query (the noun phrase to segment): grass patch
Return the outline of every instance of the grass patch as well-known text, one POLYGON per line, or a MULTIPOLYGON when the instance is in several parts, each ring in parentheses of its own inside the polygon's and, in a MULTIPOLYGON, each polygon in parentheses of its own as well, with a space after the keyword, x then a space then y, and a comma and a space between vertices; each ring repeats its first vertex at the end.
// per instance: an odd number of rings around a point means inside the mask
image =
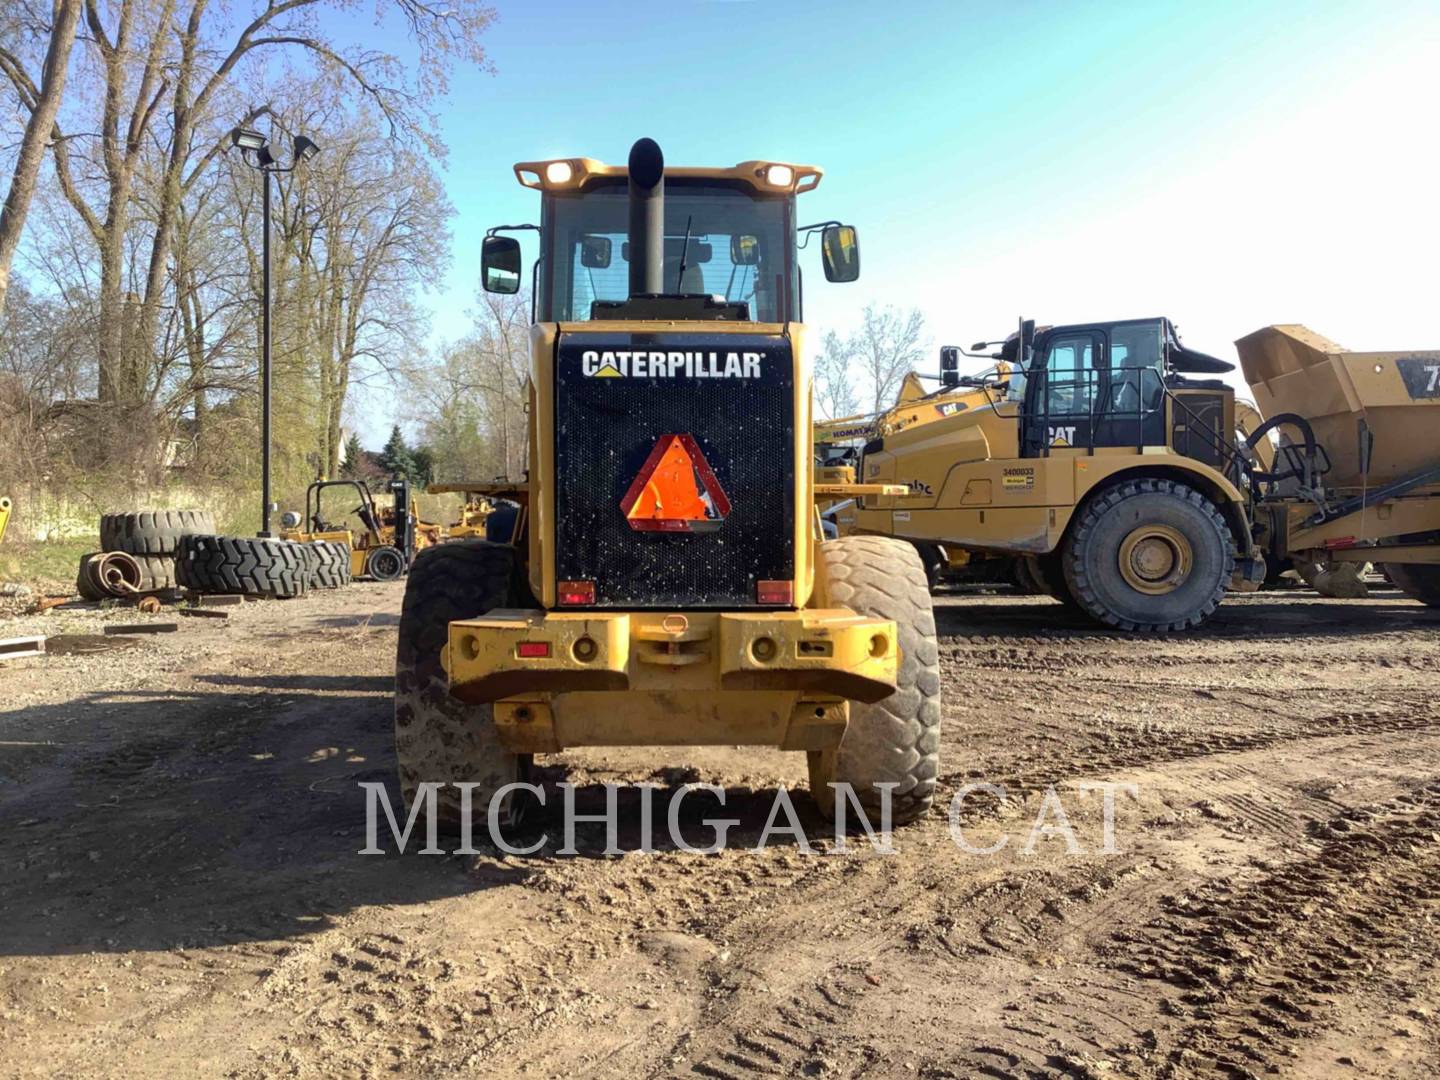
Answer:
POLYGON ((98 535, 89 537, 37 542, 18 542, 11 539, 0 541, 0 581, 24 583, 32 587, 53 586, 73 587, 80 559, 85 554, 99 549, 98 535))

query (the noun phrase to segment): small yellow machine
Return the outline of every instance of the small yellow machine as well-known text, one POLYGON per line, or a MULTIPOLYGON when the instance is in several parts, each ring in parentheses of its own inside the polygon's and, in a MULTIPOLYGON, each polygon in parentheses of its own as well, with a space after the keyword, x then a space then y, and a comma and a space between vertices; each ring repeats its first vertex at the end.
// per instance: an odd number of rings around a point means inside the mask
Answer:
MULTIPOLYGON (((937 770, 940 711, 936 632, 923 570, 911 545, 875 536, 824 540, 814 500, 892 489, 815 481, 810 370, 799 320, 801 239, 818 238, 826 279, 851 282, 860 271, 857 233, 836 221, 797 226, 797 196, 818 186, 821 169, 754 160, 729 168, 668 168, 656 143, 641 139, 624 167, 575 158, 516 165, 519 181, 541 194, 540 250, 530 343, 528 481, 459 486, 519 505, 508 544, 470 538, 420 552, 408 579, 397 654, 396 737, 402 787, 408 801, 434 789, 445 815, 460 815, 459 782, 474 782, 473 807, 511 813, 531 755, 586 745, 762 744, 807 753, 813 794, 824 811, 834 809, 832 782, 847 782, 867 808, 889 803, 895 822, 920 816, 933 800, 937 770)), ((517 241, 496 229, 482 247, 482 286, 512 294, 528 279, 517 241)))
POLYGON ((288 511, 282 518, 281 538, 303 542, 345 542, 351 549, 351 572, 354 577, 367 576, 378 581, 394 580, 405 574, 417 552, 443 539, 441 527, 421 521, 407 481, 401 478, 389 482, 392 506, 379 507, 367 484, 357 480, 316 481, 307 488, 305 517, 288 511), (349 491, 358 502, 338 518, 328 517, 322 506, 323 496, 328 490, 335 499, 337 491, 349 491), (360 529, 354 529, 343 523, 348 516, 359 521, 360 529))
MULTIPOLYGON (((1237 441, 1235 391, 1217 377, 1234 366, 1185 348, 1167 319, 1159 318, 1036 329, 1029 321, 1005 341, 998 357, 1017 366, 1009 375, 979 380, 990 401, 981 408, 870 442, 863 460, 864 481, 904 485, 904 497, 866 497, 855 522, 858 530, 1023 557, 1044 587, 1108 625, 1130 630, 1179 630, 1197 625, 1214 611, 1227 588, 1254 589, 1265 578, 1267 561, 1380 562, 1400 588, 1431 604, 1440 597, 1440 457, 1426 433, 1434 424, 1440 353, 1352 354, 1298 326, 1270 327, 1237 342, 1247 379, 1266 420, 1237 441), (1284 433, 1277 447, 1263 444, 1272 431, 1284 433)), ((941 368, 957 384, 958 350, 946 349, 941 368)))

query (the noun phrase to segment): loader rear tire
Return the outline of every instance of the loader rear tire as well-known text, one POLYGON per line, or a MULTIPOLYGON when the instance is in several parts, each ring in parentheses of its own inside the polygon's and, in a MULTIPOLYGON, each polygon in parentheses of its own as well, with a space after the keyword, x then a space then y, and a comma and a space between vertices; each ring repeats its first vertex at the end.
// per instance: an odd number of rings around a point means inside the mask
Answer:
POLYGON ((1413 599, 1432 607, 1440 607, 1440 564, 1406 564, 1387 563, 1379 565, 1382 571, 1396 587, 1413 599))
MULTIPOLYGON (((440 655, 448 642, 450 622, 478 617, 495 608, 524 606, 526 597, 519 583, 515 548, 478 539, 456 541, 428 548, 417 555, 407 581, 398 632, 395 693, 395 740, 400 784, 408 814, 422 782, 438 782, 437 809, 441 821, 452 827, 460 822, 460 793, 453 784, 472 781, 472 823, 483 838, 490 800, 502 786, 525 779, 529 759, 512 753, 501 744, 490 704, 468 705, 451 696, 440 655)), ((523 802, 511 791, 500 806, 501 825, 513 823, 523 802)))
POLYGON ((1196 627, 1213 613, 1223 597, 1234 570, 1234 546, 1229 527, 1217 507, 1201 493, 1179 482, 1161 479, 1123 481, 1098 493, 1082 509, 1061 550, 1066 587, 1080 608, 1097 621, 1118 629, 1136 632, 1170 632, 1196 627))
POLYGON ((213 514, 205 511, 177 510, 106 514, 100 520, 101 551, 120 551, 134 555, 174 556, 178 551, 181 538, 190 535, 213 535, 216 530, 213 514))
POLYGON ((851 701, 849 723, 830 769, 826 754, 811 752, 811 792, 826 817, 834 816, 834 792, 826 786, 826 777, 849 784, 871 818, 881 808, 881 793, 874 785, 895 784, 891 795, 892 821, 899 825, 919 818, 932 807, 938 774, 941 709, 938 649, 932 603, 925 569, 914 547, 905 541, 875 536, 849 536, 819 544, 825 604, 896 621, 900 662, 896 692, 874 705, 851 701))
POLYGON ((207 536, 186 536, 181 539, 175 567, 178 583, 189 590, 204 594, 233 594, 290 598, 304 595, 309 589, 311 570, 304 552, 305 545, 296 542, 272 539, 207 536))

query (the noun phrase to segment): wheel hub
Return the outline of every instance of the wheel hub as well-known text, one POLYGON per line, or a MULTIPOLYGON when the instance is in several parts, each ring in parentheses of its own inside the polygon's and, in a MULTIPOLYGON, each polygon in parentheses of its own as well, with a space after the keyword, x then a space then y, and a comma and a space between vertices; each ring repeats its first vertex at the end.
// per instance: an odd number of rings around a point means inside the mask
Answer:
POLYGON ((1173 591, 1185 581, 1191 570, 1193 559, 1192 546, 1184 535, 1168 525, 1145 524, 1134 529, 1122 542, 1119 553, 1119 569, 1126 583, 1136 590, 1149 595, 1162 595, 1173 591))

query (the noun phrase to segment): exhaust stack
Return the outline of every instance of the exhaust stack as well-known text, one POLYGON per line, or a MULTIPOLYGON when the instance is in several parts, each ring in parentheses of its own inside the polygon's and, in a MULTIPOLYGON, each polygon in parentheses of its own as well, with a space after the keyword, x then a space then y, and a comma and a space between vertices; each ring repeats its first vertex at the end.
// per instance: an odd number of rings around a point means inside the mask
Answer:
POLYGON ((631 295, 664 293, 663 275, 664 263, 664 160, 662 151, 654 139, 642 138, 633 145, 628 158, 629 192, 629 291, 631 295))

